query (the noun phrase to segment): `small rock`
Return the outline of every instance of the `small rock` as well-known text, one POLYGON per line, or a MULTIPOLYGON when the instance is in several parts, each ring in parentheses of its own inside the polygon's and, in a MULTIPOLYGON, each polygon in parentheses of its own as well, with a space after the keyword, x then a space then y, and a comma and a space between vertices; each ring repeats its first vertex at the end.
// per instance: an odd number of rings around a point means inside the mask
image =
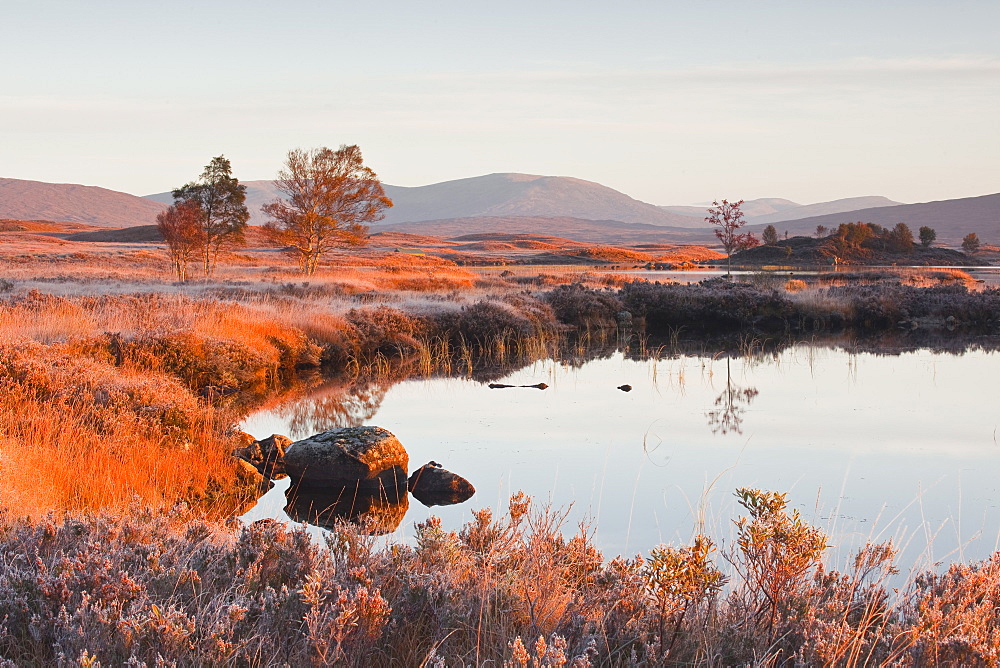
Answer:
POLYGON ((411 475, 408 481, 408 488, 415 498, 426 506, 443 505, 450 505, 463 502, 475 494, 475 489, 469 481, 462 477, 443 468, 437 463, 432 461, 416 470, 411 475))
POLYGON ((619 386, 616 388, 624 392, 629 392, 633 389, 631 385, 627 384, 624 384, 619 386))

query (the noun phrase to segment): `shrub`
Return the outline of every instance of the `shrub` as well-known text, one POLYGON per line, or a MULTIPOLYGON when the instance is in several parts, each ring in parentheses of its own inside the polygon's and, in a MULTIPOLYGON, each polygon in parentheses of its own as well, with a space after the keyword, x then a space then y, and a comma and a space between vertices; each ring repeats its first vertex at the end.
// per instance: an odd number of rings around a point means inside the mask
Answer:
POLYGON ((615 326, 620 312, 625 310, 621 301, 613 292, 592 290, 576 283, 558 287, 544 294, 543 299, 553 310, 559 322, 581 328, 600 326, 615 326))

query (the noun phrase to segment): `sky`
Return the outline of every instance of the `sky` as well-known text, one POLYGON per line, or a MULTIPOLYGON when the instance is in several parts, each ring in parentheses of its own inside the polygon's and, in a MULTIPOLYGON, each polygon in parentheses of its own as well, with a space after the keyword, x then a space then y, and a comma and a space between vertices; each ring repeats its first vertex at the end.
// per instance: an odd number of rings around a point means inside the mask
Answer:
POLYGON ((882 195, 905 203, 1000 193, 1000 1, 772 1, 632 2, 549 1, 461 2, 218 1, 195 2, 0 0, 0 177, 95 185, 139 195, 163 192, 195 179, 213 156, 225 154, 240 180, 274 179, 289 149, 359 144, 367 163, 390 185, 415 186, 497 172, 571 176, 600 183, 652 204, 694 204, 724 198, 784 197, 803 204, 854 196, 882 195))

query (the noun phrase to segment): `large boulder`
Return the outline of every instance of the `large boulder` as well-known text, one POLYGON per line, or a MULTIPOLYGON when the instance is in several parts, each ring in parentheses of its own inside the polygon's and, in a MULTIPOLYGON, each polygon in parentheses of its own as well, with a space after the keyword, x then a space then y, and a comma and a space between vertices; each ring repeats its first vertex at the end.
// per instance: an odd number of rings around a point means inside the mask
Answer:
POLYGON ((469 481, 458 475, 442 468, 440 464, 432 461, 416 470, 411 475, 408 481, 408 488, 415 498, 426 506, 458 504, 465 501, 475 494, 475 489, 469 481))
POLYGON ((375 489, 398 485, 401 474, 404 488, 409 455, 397 438, 386 429, 375 426, 361 426, 330 430, 292 443, 286 450, 284 460, 285 470, 297 486, 356 487, 375 489))

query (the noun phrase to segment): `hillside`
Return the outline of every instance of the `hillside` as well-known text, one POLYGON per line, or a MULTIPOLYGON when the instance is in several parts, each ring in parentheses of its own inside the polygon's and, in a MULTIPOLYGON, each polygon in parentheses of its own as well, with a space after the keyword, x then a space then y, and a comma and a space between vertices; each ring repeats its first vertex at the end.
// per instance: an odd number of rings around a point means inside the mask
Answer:
POLYGON ((112 227, 125 227, 155 223, 155 216, 165 208, 162 204, 129 194, 97 187, 72 184, 57 184, 0 177, 0 219, 66 221, 112 227))
POLYGON ((386 186, 386 192, 395 204, 382 224, 477 217, 530 217, 534 218, 565 217, 598 221, 609 220, 660 226, 695 227, 704 225, 700 221, 670 213, 599 184, 574 178, 515 174, 491 174, 417 187, 386 186))
POLYGON ((981 258, 974 258, 956 250, 938 247, 923 248, 918 244, 908 251, 898 251, 877 239, 871 239, 860 245, 846 244, 834 236, 818 239, 805 236, 796 236, 769 246, 763 245, 736 253, 732 257, 732 263, 744 266, 764 266, 768 265, 809 267, 818 266, 832 266, 835 258, 838 265, 872 265, 881 266, 890 265, 913 266, 976 266, 984 263, 981 258))
MULTIPOLYGON (((900 222, 905 222, 915 234, 921 225, 932 227, 936 231, 938 244, 958 245, 966 234, 974 231, 984 243, 994 243, 1000 239, 1000 193, 983 196, 886 207, 870 208, 840 213, 783 221, 779 227, 779 234, 786 230, 791 234, 813 234, 819 224, 831 229, 842 223, 859 222, 872 222, 888 228, 900 222)), ((764 224, 751 224, 747 229, 758 234, 763 230, 764 224)))
MULTIPOLYGON (((767 224, 815 216, 833 214, 864 209, 899 205, 900 203, 881 196, 863 196, 805 205, 801 205, 786 199, 776 198, 763 198, 745 201, 741 208, 749 224, 767 224)), ((669 212, 693 217, 703 221, 708 205, 703 206, 663 206, 659 208, 669 212)))
MULTIPOLYGON (((760 198, 745 201, 741 208, 748 220, 754 217, 777 213, 803 206, 789 200, 780 198, 760 198)), ((706 211, 710 204, 696 206, 660 206, 659 208, 669 212, 701 219, 706 216, 706 211)))
MULTIPOLYGON (((702 221, 666 212, 655 206, 637 200, 603 185, 569 177, 554 177, 519 174, 493 174, 415 187, 406 187, 383 184, 386 192, 395 205, 386 212, 385 220, 374 224, 373 229, 396 223, 478 217, 569 217, 590 220, 608 220, 661 226, 702 227, 702 221)), ((259 210, 262 205, 277 198, 279 194, 272 180, 244 181, 247 188, 247 204, 253 225, 265 224, 267 217, 259 210)), ((165 192, 147 196, 151 200, 168 204, 172 202, 171 193, 165 192)))
POLYGON ((446 237, 474 234, 541 234, 561 237, 584 243, 660 243, 713 244, 717 241, 710 228, 680 228, 607 220, 599 221, 561 216, 547 217, 512 216, 484 216, 376 225, 372 227, 372 232, 399 232, 446 237))
POLYGON ((870 209, 894 206, 901 204, 882 196, 863 196, 842 199, 788 208, 767 214, 748 216, 750 224, 768 224, 815 216, 835 214, 865 209, 870 209))

